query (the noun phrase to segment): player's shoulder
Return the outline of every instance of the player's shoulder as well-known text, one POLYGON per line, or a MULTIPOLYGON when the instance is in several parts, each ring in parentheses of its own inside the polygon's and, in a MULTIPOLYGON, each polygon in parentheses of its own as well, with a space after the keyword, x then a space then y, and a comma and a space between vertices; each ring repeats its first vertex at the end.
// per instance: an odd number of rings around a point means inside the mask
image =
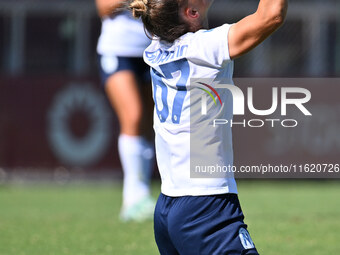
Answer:
POLYGON ((232 25, 230 24, 224 24, 222 25, 214 28, 208 29, 202 29, 192 34, 194 35, 195 39, 202 38, 206 38, 210 40, 214 40, 220 35, 225 35, 223 34, 228 33, 229 30, 232 25))
POLYGON ((205 52, 212 47, 214 47, 221 41, 227 42, 227 32, 230 25, 226 24, 219 27, 207 30, 208 29, 202 29, 198 31, 194 32, 189 32, 176 39, 173 43, 169 43, 162 41, 158 38, 154 37, 151 43, 145 50, 143 56, 144 60, 148 65, 153 66, 157 66, 172 61, 183 58, 195 59, 200 58, 205 58, 206 56, 205 52))

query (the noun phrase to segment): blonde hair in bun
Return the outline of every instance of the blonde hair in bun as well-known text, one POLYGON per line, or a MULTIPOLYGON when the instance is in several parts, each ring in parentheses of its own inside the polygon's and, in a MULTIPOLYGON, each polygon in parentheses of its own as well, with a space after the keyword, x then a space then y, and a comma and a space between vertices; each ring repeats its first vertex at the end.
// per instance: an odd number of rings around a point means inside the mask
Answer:
POLYGON ((129 8, 130 6, 131 12, 132 10, 132 15, 136 18, 142 17, 146 15, 147 9, 148 0, 135 0, 131 2, 129 8))
POLYGON ((150 36, 155 36, 162 40, 166 41, 171 43, 182 35, 190 31, 190 25, 182 18, 180 14, 180 10, 186 5, 188 0, 132 0, 128 2, 128 8, 132 14, 136 18, 141 18, 142 21, 146 30, 150 36))

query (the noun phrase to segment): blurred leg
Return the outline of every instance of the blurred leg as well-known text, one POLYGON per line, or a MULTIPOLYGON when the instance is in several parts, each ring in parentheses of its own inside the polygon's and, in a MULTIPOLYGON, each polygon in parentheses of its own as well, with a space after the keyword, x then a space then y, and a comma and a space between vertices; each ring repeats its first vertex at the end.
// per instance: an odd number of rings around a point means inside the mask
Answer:
POLYGON ((121 126, 120 135, 118 141, 118 148, 123 169, 124 174, 123 195, 123 211, 135 205, 139 202, 144 200, 150 196, 149 186, 151 174, 151 162, 153 158, 153 149, 149 143, 141 136, 141 131, 140 126, 142 119, 142 102, 134 73, 130 71, 119 71, 108 78, 106 85, 106 92, 117 114, 121 126))
POLYGON ((142 84, 140 92, 143 107, 142 118, 140 125, 141 128, 140 128, 142 136, 153 143, 154 141, 153 120, 153 116, 154 104, 152 96, 152 88, 151 81, 149 85, 149 83, 145 84, 142 84))
POLYGON ((109 77, 106 83, 105 89, 110 101, 118 116, 120 124, 120 133, 131 136, 140 136, 140 124, 142 116, 142 102, 139 94, 138 87, 134 73, 131 71, 119 71, 109 77))

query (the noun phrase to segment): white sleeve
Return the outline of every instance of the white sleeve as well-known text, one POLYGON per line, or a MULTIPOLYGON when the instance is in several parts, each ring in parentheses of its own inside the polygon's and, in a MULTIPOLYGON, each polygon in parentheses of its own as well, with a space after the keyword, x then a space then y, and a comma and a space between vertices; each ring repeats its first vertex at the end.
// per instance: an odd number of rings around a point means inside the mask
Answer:
POLYGON ((228 41, 228 34, 229 30, 232 25, 228 24, 225 24, 221 26, 210 30, 201 30, 195 33, 189 46, 189 50, 188 55, 191 61, 195 62, 198 64, 203 64, 219 68, 227 61, 231 61, 230 60, 228 41))

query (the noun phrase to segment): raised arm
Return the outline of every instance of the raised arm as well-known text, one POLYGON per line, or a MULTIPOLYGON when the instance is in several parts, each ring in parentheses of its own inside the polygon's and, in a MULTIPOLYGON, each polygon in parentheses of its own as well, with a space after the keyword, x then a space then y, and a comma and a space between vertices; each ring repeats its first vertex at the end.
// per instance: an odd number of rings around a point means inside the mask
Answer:
POLYGON ((241 56, 249 51, 255 47, 263 41, 283 24, 286 14, 288 6, 288 0, 260 0, 260 2, 257 10, 255 13, 244 18, 232 26, 230 29, 228 37, 229 49, 230 57, 233 59, 241 56))
POLYGON ((119 7, 121 7, 121 6, 124 1, 122 0, 96 0, 96 4, 98 13, 100 17, 109 16, 119 7))

